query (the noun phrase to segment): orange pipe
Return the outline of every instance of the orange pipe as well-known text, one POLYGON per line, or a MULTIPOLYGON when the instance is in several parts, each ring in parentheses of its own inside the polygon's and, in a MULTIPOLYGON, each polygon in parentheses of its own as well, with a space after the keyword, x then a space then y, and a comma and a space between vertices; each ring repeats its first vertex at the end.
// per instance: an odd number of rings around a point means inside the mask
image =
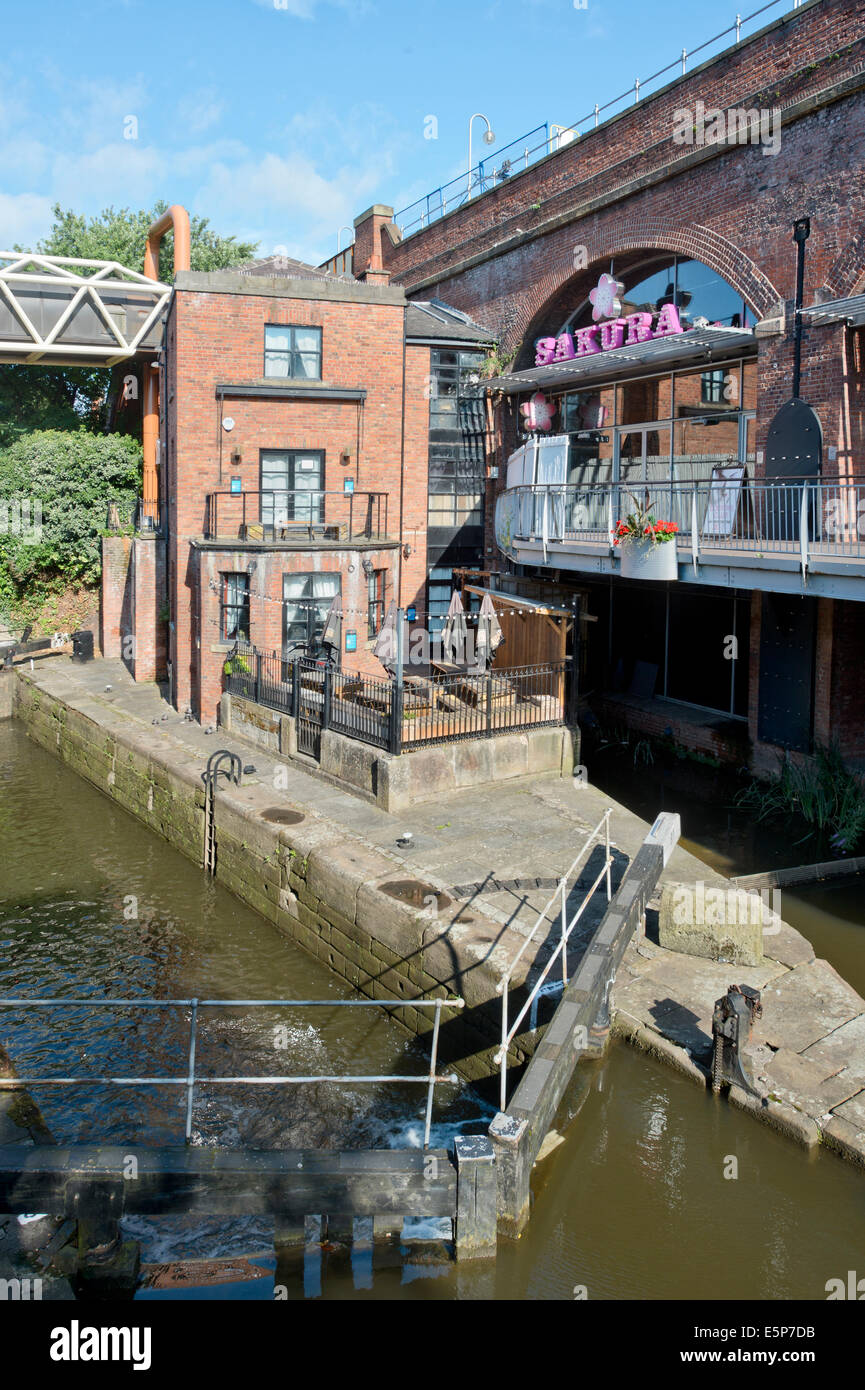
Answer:
MULTIPOLYGON (((144 369, 144 383, 142 415, 143 479, 142 493, 145 515, 156 516, 156 505, 158 497, 158 477, 156 461, 159 426, 159 399, 158 372, 148 365, 144 369)), ((189 215, 181 205, 173 205, 152 223, 148 231, 144 257, 144 275, 155 280, 159 279, 158 264, 161 241, 169 226, 174 228, 174 272, 190 270, 191 240, 189 215)))

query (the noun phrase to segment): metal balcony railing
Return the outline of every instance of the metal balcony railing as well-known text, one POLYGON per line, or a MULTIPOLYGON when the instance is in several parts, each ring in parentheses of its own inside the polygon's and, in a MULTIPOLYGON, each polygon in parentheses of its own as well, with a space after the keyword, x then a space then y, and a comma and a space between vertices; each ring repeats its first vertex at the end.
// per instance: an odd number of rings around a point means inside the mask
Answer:
POLYGON ((836 557, 852 561, 865 561, 865 477, 846 480, 807 479, 743 480, 732 485, 717 477, 684 482, 639 481, 568 485, 524 485, 502 492, 496 503, 496 536, 507 548, 522 541, 568 545, 603 544, 613 549, 616 524, 640 508, 649 507, 655 519, 676 523, 679 559, 699 560, 722 550, 769 558, 773 555, 797 555, 804 569, 816 557, 836 557))
POLYGON ((339 542, 383 539, 387 536, 388 513, 388 494, 381 492, 356 492, 313 490, 264 490, 238 492, 222 491, 207 494, 204 533, 205 539, 242 539, 262 542, 303 541, 339 542))

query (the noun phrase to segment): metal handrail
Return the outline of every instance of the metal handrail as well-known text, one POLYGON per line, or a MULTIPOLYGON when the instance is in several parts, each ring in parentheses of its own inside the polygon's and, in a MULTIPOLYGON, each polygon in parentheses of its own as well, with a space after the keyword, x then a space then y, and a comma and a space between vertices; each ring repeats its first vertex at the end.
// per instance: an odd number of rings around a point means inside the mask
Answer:
POLYGON ((612 891, 610 870, 612 864, 609 822, 613 809, 608 807, 595 827, 587 833, 582 847, 566 873, 561 877, 554 892, 539 914, 532 929, 496 986, 496 992, 502 996, 502 1017, 501 1044, 493 1059, 500 1067, 500 1110, 505 1111, 507 1100, 507 1052, 523 1020, 534 1004, 555 961, 561 955, 563 988, 568 985, 567 949, 571 935, 603 878, 606 877, 606 890, 607 902, 611 901, 612 891), (508 1028, 508 991, 514 970, 542 924, 547 924, 547 913, 560 898, 560 938, 557 945, 512 1024, 508 1028), (571 920, 567 920, 567 885, 582 860, 602 832, 605 849, 604 863, 571 920))
POLYGON ((507 522, 512 537, 537 542, 562 544, 595 541, 614 549, 616 522, 640 505, 649 504, 656 518, 676 522, 678 541, 688 544, 689 558, 697 566, 704 551, 743 551, 765 557, 774 554, 798 555, 804 574, 813 558, 833 556, 865 560, 865 478, 745 478, 741 480, 735 507, 726 512, 719 500, 720 479, 705 478, 679 481, 667 479, 567 484, 521 484, 500 494, 495 503, 500 526, 507 522))
MULTIPOLYGON (((682 48, 676 58, 646 79, 636 79, 630 88, 601 105, 596 103, 586 115, 567 125, 553 128, 575 133, 579 139, 582 126, 590 121, 597 128, 602 113, 632 98, 635 102, 645 95, 644 88, 677 68, 685 76, 687 60, 732 33, 736 33, 736 43, 740 43, 742 27, 782 3, 790 9, 798 8, 801 0, 770 0, 746 16, 737 15, 735 21, 717 34, 690 50, 682 48)), ((404 237, 414 228, 420 230, 448 210, 445 192, 456 186, 462 186, 462 197, 457 196, 451 200, 451 210, 464 204, 472 195, 469 190, 479 183, 481 192, 487 192, 484 184, 490 176, 484 174, 484 160, 467 172, 434 189, 397 213, 393 219, 404 237), (417 208, 422 210, 414 221, 404 223, 399 220, 417 208)), ((539 131, 544 129, 545 139, 536 146, 523 148, 523 168, 529 167, 531 155, 541 158, 550 153, 550 123, 547 122, 497 150, 492 157, 498 159, 509 150, 520 146, 539 131)), ((493 169, 490 186, 494 186, 498 171, 493 169)), ((512 176, 509 169, 502 179, 512 176)))
POLYGON ((220 538, 220 505, 222 501, 224 517, 226 501, 232 503, 231 514, 237 517, 237 527, 252 525, 307 529, 311 536, 316 527, 346 524, 350 539, 357 537, 382 537, 387 534, 389 493, 385 492, 312 489, 280 489, 233 491, 226 489, 206 493, 204 536, 208 539, 220 538), (265 521, 262 514, 268 506, 275 517, 279 509, 299 513, 279 521, 265 521), (252 499, 249 508, 246 499, 252 499))
POLYGON ((0 1078, 0 1091, 19 1089, 36 1085, 110 1084, 122 1086, 182 1086, 187 1088, 186 1124, 185 1135, 187 1144, 191 1141, 194 1089, 196 1084, 247 1085, 263 1084, 290 1085, 329 1082, 343 1084, 419 1084, 427 1087, 423 1149, 429 1148, 434 1087, 440 1084, 456 1084, 459 1080, 457 1073, 437 1074, 436 1067, 442 1007, 463 1009, 463 998, 392 1000, 295 1000, 153 999, 33 999, 0 997, 0 1007, 119 1007, 148 1008, 185 1007, 191 1009, 187 1074, 182 1077, 144 1077, 86 1076, 0 1078), (204 1008, 233 1008, 271 1007, 431 1008, 435 1011, 429 1073, 423 1076, 395 1075, 342 1075, 338 1074, 265 1076, 196 1076, 195 1065, 198 1010, 204 1008))

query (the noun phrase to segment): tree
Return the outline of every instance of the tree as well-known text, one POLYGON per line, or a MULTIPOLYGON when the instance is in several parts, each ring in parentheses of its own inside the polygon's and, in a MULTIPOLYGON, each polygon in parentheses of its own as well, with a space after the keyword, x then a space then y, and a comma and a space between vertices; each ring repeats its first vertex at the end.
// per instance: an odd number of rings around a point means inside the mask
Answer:
MULTIPOLYGON (((105 208, 99 216, 88 219, 55 203, 53 210, 54 223, 51 232, 37 247, 43 254, 115 261, 131 269, 142 271, 147 233, 150 226, 167 209, 168 204, 160 200, 149 210, 105 208)), ((237 238, 220 236, 211 229, 207 218, 195 216, 190 218, 191 243, 190 248, 191 269, 199 271, 227 269, 252 259, 258 248, 256 243, 237 242, 237 238)), ((173 255, 173 236, 170 230, 162 239, 159 260, 159 277, 165 283, 171 283, 174 274, 173 255)))
MULTIPOLYGON (((128 363, 113 368, 33 365, 0 365, 0 449, 35 430, 83 428, 97 433, 110 429, 137 434, 140 426, 140 409, 117 409, 123 377, 130 372, 128 363)), ((43 254, 95 260, 114 260, 132 270, 142 271, 147 233, 151 223, 165 211, 168 204, 159 200, 150 210, 109 207, 90 219, 54 204, 54 226, 36 249, 43 254)), ((222 237, 211 229, 207 217, 192 217, 190 259, 193 270, 206 271, 231 268, 254 257, 258 244, 239 242, 234 236, 222 237)), ((173 278, 173 234, 169 231, 161 242, 159 262, 160 280, 169 284, 173 278)))
POLYGON ((104 428, 106 410, 105 392, 111 373, 107 369, 7 364, 0 367, 0 449, 8 447, 21 437, 36 429, 67 430, 89 429, 95 431, 104 428))
POLYGON ((135 440, 119 435, 99 435, 83 430, 50 430, 31 433, 0 453, 0 610, 30 618, 47 595, 70 585, 94 586, 101 574, 101 534, 105 531, 109 505, 116 502, 121 518, 130 518, 137 497, 141 465, 141 448, 135 440))

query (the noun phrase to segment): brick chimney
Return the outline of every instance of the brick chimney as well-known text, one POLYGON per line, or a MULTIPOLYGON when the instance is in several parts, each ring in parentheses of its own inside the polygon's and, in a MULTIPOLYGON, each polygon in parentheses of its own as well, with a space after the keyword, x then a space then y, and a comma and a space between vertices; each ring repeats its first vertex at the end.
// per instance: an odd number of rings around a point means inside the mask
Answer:
POLYGON ((373 205, 354 220, 355 236, 353 255, 353 273, 356 278, 367 283, 387 285, 391 276, 384 263, 388 246, 396 244, 401 237, 393 224, 393 208, 385 205, 373 205))

